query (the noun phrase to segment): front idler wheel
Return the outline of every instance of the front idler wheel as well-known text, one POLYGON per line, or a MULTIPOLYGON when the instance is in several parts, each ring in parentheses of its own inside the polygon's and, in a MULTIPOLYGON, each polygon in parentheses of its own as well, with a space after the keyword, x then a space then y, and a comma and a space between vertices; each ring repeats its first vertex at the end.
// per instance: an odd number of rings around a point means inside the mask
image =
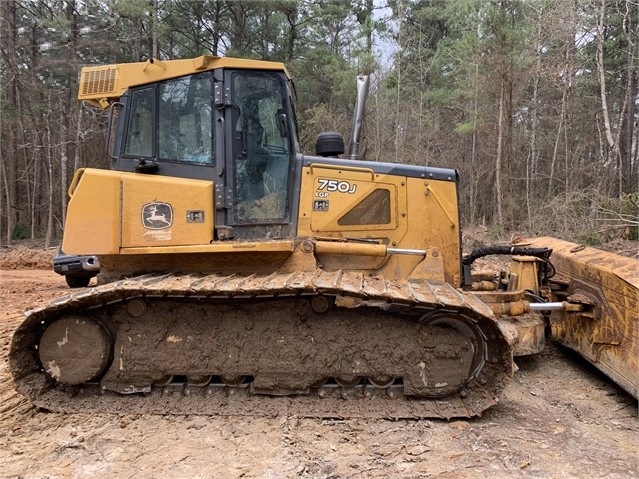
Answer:
POLYGON ((112 359, 113 340, 109 331, 101 322, 90 317, 82 315, 69 315, 55 321, 48 326, 42 335, 38 349, 40 361, 45 372, 59 383, 70 385, 78 385, 96 379, 107 369, 112 359))

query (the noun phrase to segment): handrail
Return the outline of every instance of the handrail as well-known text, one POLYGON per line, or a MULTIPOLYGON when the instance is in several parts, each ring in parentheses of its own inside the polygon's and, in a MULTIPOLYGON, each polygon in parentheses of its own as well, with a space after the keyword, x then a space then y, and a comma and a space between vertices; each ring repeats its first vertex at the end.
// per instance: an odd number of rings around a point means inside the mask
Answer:
POLYGON ((350 171, 354 172, 367 173, 371 175, 371 179, 375 179, 375 173, 372 169, 368 168, 351 166, 338 165, 322 164, 313 163, 309 165, 309 167, 312 174, 314 168, 321 168, 335 170, 339 170, 350 171))
POLYGON ((85 169, 83 168, 79 168, 75 173, 70 185, 69 186, 68 191, 68 195, 70 198, 73 194, 79 182, 81 177, 83 174, 85 169))

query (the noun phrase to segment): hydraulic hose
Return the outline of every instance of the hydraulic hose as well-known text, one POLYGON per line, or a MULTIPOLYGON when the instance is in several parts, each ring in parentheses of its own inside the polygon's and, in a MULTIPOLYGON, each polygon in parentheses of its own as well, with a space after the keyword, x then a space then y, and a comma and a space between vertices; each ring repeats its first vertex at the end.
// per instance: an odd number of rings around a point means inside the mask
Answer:
POLYGON ((554 274, 554 269, 549 259, 553 249, 547 248, 538 248, 517 246, 497 245, 492 246, 487 246, 473 250, 470 254, 464 257, 461 261, 463 278, 463 286, 468 286, 472 285, 471 265, 476 260, 482 257, 493 255, 511 255, 532 256, 541 259, 544 265, 549 265, 553 272, 549 274, 547 268, 543 268, 543 282, 549 278, 554 274))

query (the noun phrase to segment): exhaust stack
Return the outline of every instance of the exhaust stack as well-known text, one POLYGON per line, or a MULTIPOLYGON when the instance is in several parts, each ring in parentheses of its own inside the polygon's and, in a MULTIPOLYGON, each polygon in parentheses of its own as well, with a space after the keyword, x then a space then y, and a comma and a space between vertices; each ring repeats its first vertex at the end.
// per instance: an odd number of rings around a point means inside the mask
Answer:
POLYGON ((365 105, 368 93, 369 83, 369 75, 357 75, 357 95, 353 120, 353 124, 351 138, 349 146, 349 159, 354 160, 358 160, 360 155, 359 150, 360 142, 363 130, 363 126, 365 109, 365 105))

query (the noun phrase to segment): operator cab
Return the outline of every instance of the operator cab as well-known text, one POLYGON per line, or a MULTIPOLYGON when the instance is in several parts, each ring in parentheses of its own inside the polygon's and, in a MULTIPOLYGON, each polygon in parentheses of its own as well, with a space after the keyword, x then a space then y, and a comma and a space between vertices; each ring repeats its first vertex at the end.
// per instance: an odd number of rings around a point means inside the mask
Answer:
POLYGON ((208 180, 215 184, 215 239, 281 238, 295 236, 298 201, 293 186, 300 173, 294 158, 299 151, 290 81, 283 71, 219 68, 128 89, 112 108, 107 143, 113 169, 139 173, 208 180))

